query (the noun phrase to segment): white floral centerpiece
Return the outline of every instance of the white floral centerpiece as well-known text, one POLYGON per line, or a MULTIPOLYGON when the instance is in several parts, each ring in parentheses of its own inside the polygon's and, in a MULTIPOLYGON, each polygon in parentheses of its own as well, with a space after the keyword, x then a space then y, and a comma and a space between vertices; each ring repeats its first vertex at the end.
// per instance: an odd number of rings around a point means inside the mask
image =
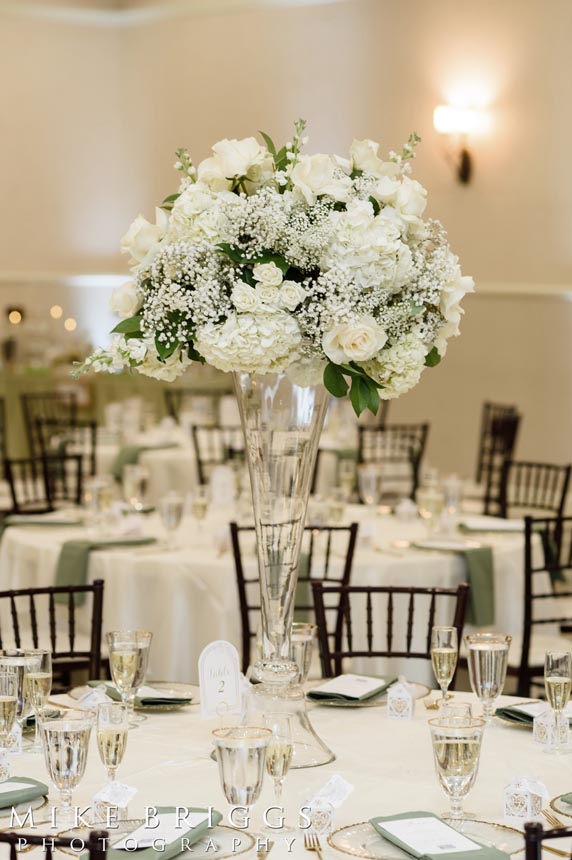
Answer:
POLYGON ((96 351, 82 366, 97 371, 116 371, 127 368, 171 382, 197 360, 222 370, 252 373, 286 373, 296 384, 313 384, 321 380, 334 397, 349 395, 357 415, 367 408, 376 413, 380 399, 396 398, 415 386, 425 366, 435 366, 445 354, 448 339, 459 333, 462 297, 474 288, 472 278, 463 276, 439 222, 423 219, 427 191, 409 175, 418 137, 412 134, 401 155, 392 152, 386 161, 379 156, 377 142, 354 139, 348 157, 302 154, 304 122, 298 121, 292 141, 277 151, 270 137, 223 140, 213 145, 211 157, 194 166, 187 150, 178 150, 176 168, 183 174, 178 191, 157 207, 155 225, 138 216, 122 241, 122 251, 130 255, 133 280, 114 291, 113 308, 123 319, 115 328, 110 349, 96 351))

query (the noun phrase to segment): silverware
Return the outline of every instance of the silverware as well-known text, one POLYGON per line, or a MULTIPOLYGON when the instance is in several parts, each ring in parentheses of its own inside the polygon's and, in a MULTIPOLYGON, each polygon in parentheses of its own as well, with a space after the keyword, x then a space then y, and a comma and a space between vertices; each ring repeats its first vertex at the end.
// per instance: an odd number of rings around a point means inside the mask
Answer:
POLYGON ((320 860, 323 860, 321 850, 321 846, 319 838, 316 833, 306 833, 304 836, 304 846, 306 850, 315 852, 320 860))
POLYGON ((542 814, 550 825, 554 828, 557 829, 565 828, 566 826, 554 813, 547 809, 542 809, 542 814))
MULTIPOLYGON (((431 699, 431 692, 427 696, 423 697, 423 702, 426 709, 431 710, 439 710, 440 705, 442 698, 440 692, 436 699, 431 699)), ((453 698, 453 693, 448 692, 445 697, 446 702, 447 701, 453 698)))

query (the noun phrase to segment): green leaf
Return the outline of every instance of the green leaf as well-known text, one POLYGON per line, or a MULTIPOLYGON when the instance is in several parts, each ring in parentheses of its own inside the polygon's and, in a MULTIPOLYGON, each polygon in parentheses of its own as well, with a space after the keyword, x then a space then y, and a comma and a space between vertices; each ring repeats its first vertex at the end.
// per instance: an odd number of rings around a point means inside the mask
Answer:
POLYGON ((273 141, 269 135, 264 132, 259 131, 259 133, 263 139, 270 153, 274 156, 276 156, 276 150, 275 145, 273 141))
POLYGON ((337 398, 342 398, 347 394, 348 388, 348 384, 344 377, 343 373, 340 367, 329 362, 324 371, 323 378, 324 385, 331 395, 337 398))
POLYGON ((363 176, 364 172, 360 169, 354 168, 350 174, 350 177, 352 180, 357 178, 363 176))
POLYGON ((170 195, 165 198, 162 202, 163 204, 174 203, 180 196, 180 192, 178 192, 170 195))
POLYGON ((287 150, 284 145, 275 155, 275 162, 276 168, 280 170, 284 168, 288 164, 287 154, 287 150))
POLYGON ((368 197, 369 201, 372 205, 374 211, 374 215, 378 215, 381 210, 380 204, 379 203, 375 197, 371 196, 368 197))
POLYGON ((410 312, 412 316, 416 316, 417 315, 422 311, 424 310, 424 305, 420 305, 412 304, 410 312))
POLYGON ((244 258, 241 252, 236 248, 228 243, 222 243, 218 245, 218 250, 220 251, 230 258, 233 262, 241 264, 245 262, 244 258))
POLYGON ((441 356, 434 345, 425 358, 425 366, 429 367, 433 367, 438 365, 441 360, 441 356))
POLYGON ((355 413, 359 417, 365 409, 369 407, 370 403, 370 389, 363 377, 353 377, 350 392, 350 399, 355 413))
POLYGON ((380 402, 380 398, 377 383, 369 378, 367 378, 366 383, 368 387, 369 393, 369 402, 367 407, 372 414, 376 415, 379 408, 380 402))
POLYGON ((155 335, 155 346, 160 360, 164 361, 172 355, 175 351, 179 345, 179 341, 175 339, 175 341, 169 345, 167 345, 162 341, 159 340, 158 335, 155 335))
POLYGON ((112 333, 129 334, 136 336, 142 336, 140 328, 142 319, 141 315, 137 315, 132 317, 125 319, 120 322, 112 329, 112 333))
POLYGON ((251 270, 244 268, 241 274, 242 280, 250 286, 255 287, 257 282, 255 280, 251 270))
POLYGON ((188 351, 188 356, 190 360, 196 361, 204 365, 205 361, 203 356, 197 351, 192 343, 189 343, 187 353, 188 351))

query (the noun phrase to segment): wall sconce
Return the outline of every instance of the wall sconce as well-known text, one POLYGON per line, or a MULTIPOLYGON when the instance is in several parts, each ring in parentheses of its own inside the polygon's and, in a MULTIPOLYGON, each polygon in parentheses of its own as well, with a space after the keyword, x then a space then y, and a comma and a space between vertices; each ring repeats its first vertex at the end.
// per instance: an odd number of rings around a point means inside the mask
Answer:
POLYGON ((8 307, 5 312, 9 323, 12 325, 17 325, 21 324, 24 320, 25 316, 25 312, 23 308, 19 307, 8 307))
POLYGON ((447 135, 452 146, 447 152, 447 157, 453 164, 458 180, 463 184, 469 183, 473 170, 473 159, 468 147, 468 138, 486 132, 490 125, 488 112, 479 108, 457 107, 450 105, 440 105, 435 108, 433 116, 433 122, 435 130, 442 135, 447 135))

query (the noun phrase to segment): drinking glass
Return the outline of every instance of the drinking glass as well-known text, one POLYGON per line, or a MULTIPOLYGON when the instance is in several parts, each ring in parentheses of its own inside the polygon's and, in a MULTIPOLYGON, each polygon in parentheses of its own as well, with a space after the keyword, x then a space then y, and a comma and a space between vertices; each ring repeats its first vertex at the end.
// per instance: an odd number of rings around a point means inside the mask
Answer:
POLYGON ((438 485, 431 484, 431 485, 418 488, 416 495, 416 500, 420 516, 427 524, 429 534, 433 533, 437 526, 443 510, 445 502, 445 497, 443 492, 438 485))
POLYGON ((380 465, 375 463, 368 463, 358 466, 358 477, 360 498, 364 504, 371 506, 379 504, 381 497, 381 474, 380 465))
POLYGON ((25 669, 24 678, 24 696, 33 711, 35 719, 35 729, 34 740, 30 751, 41 752, 42 748, 39 730, 38 717, 40 712, 46 705, 51 692, 52 682, 52 651, 36 649, 32 654, 25 669))
POLYGON ((0 748, 5 749, 7 745, 7 739, 14 726, 16 720, 18 701, 18 677, 16 672, 2 670, 0 673, 0 748))
POLYGON ((123 469, 122 482, 123 492, 125 501, 136 511, 141 511, 144 506, 144 500, 147 488, 148 478, 148 471, 145 467, 138 464, 126 464, 123 469))
POLYGON ((221 784, 228 804, 250 808, 257 800, 261 791, 265 769, 267 748, 273 732, 267 728, 248 726, 237 726, 226 728, 220 728, 213 731, 213 739, 221 784))
POLYGON ((456 475, 451 475, 443 481, 444 499, 445 507, 446 511, 449 516, 455 516, 459 513, 461 509, 463 490, 463 485, 461 479, 456 475))
POLYGON ((208 492, 206 487, 202 486, 196 488, 196 489, 192 496, 191 503, 191 511, 194 518, 199 521, 203 520, 206 517, 208 509, 208 492))
MULTIPOLYGON (((286 713, 277 713, 271 712, 264 714, 265 727, 271 730, 272 735, 269 740, 266 752, 266 773, 273 778, 276 807, 282 807, 282 793, 284 780, 291 764, 293 752, 293 734, 292 717, 286 713)), ((271 831, 276 829, 268 827, 271 831)))
POLYGON ((353 459, 343 458, 339 460, 338 473, 338 481, 340 489, 344 492, 347 501, 350 499, 354 491, 356 478, 356 464, 353 459))
POLYGON ((107 633, 107 639, 111 674, 116 687, 120 694, 123 703, 127 704, 131 723, 143 721, 134 715, 134 702, 137 691, 144 683, 147 671, 150 647, 153 633, 147 631, 139 630, 126 631, 113 631, 107 633))
POLYGON ((552 708, 554 716, 554 726, 553 741, 547 751, 557 755, 566 751, 563 746, 561 737, 562 727, 562 716, 570 698, 572 683, 572 652, 548 651, 545 656, 544 680, 547 699, 552 708))
POLYGON ((468 663, 471 688, 480 700, 483 707, 483 717, 486 722, 490 722, 493 716, 495 701, 502 692, 506 678, 509 648, 512 639, 510 635, 490 633, 467 634, 464 639, 468 652, 468 663))
POLYGON ((314 645, 317 629, 316 625, 305 622, 293 622, 291 630, 291 642, 290 659, 298 665, 298 676, 293 683, 302 684, 307 680, 311 664, 314 645))
POLYGON ((172 490, 159 501, 159 511, 163 526, 167 535, 167 544, 173 547, 177 546, 174 537, 174 536, 180 525, 183 516, 185 504, 185 496, 172 490))
POLYGON ((17 678, 17 700, 16 718, 19 724, 23 727, 26 720, 32 713, 32 704, 30 700, 26 695, 25 686, 25 676, 29 671, 33 671, 39 664, 36 656, 38 652, 34 650, 20 649, 4 649, 0 651, 0 672, 8 672, 16 674, 17 678))
POLYGON ((457 629, 453 627, 434 626, 431 632, 431 657, 434 674, 442 693, 441 706, 445 703, 447 691, 455 672, 458 656, 458 642, 457 629))
POLYGON ((115 489, 111 478, 106 476, 97 476, 88 479, 86 483, 86 488, 84 497, 84 501, 92 521, 95 526, 104 525, 115 497, 115 489))
POLYGON ((471 722, 473 718, 471 703, 456 702, 445 701, 442 706, 442 718, 448 720, 449 722, 460 721, 464 724, 471 722))
POLYGON ((464 813, 462 808, 463 798, 467 796, 473 787, 478 770, 483 728, 486 722, 480 718, 464 722, 460 720, 442 717, 429 721, 431 733, 436 772, 441 786, 450 799, 450 810, 447 817, 458 819, 470 817, 469 813, 464 813))
POLYGON ((116 772, 124 756, 129 728, 129 712, 127 704, 116 702, 99 704, 97 712, 97 742, 101 761, 107 770, 108 782, 113 782, 116 777, 116 772))
POLYGON ((44 710, 38 716, 46 766, 51 780, 60 793, 60 799, 55 823, 63 829, 74 824, 74 809, 72 805, 72 791, 80 782, 85 772, 91 731, 95 720, 95 714, 86 710, 60 709, 57 713, 44 710))

